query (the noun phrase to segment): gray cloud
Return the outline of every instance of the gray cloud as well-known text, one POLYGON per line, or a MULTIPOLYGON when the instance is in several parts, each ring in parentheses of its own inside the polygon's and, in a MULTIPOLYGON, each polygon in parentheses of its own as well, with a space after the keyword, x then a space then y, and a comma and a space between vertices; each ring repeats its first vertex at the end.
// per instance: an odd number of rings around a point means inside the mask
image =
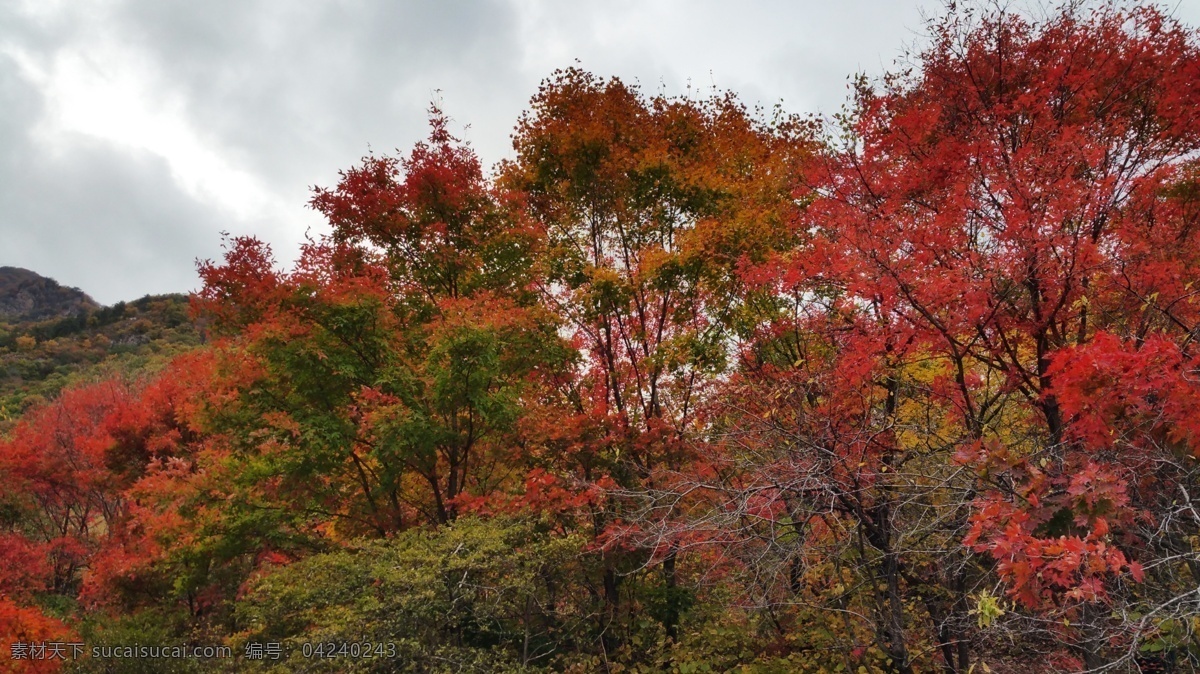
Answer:
POLYGON ((436 88, 470 93, 465 99, 482 94, 504 95, 498 90, 513 84, 509 66, 517 56, 512 12, 497 3, 327 3, 261 2, 192 3, 178 6, 147 0, 124 6, 118 23, 136 27, 138 47, 174 79, 176 90, 186 98, 189 118, 236 149, 243 164, 283 188, 333 174, 336 168, 363 155, 369 143, 378 148, 406 147, 424 134, 425 111, 436 88))
MULTIPOLYGON (((845 99, 847 76, 856 71, 880 75, 921 32, 920 1, 867 0, 739 3, 687 0, 557 3, 538 0, 490 0, 482 2, 414 2, 231 0, 186 3, 155 0, 97 0, 93 2, 13 0, 0 6, 0 263, 26 267, 82 288, 103 302, 197 287, 193 260, 219 254, 219 230, 255 234, 273 243, 281 260, 289 261, 307 228, 321 229, 319 218, 305 208, 311 184, 327 185, 371 148, 381 151, 403 150, 425 135, 425 111, 435 95, 487 164, 508 154, 512 126, 542 78, 578 59, 585 68, 673 94, 716 87, 737 91, 747 103, 782 104, 791 112, 835 112, 845 99)), ((1200 2, 1176 9, 1183 20, 1200 20, 1200 2)))
POLYGON ((38 141, 36 130, 45 108, 41 93, 0 58, 0 100, 5 102, 0 127, 0 264, 23 266, 91 292, 104 301, 136 297, 158 289, 182 289, 194 285, 194 257, 211 255, 218 249, 214 237, 206 234, 214 218, 201 204, 181 192, 168 175, 161 159, 146 153, 123 152, 98 139, 76 134, 59 135, 50 146, 38 141))

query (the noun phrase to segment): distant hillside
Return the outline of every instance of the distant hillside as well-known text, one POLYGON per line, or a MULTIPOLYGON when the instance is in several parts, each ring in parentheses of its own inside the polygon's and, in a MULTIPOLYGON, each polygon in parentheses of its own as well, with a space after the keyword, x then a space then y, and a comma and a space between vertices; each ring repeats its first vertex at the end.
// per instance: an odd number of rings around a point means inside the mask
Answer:
POLYGON ((156 367, 174 355, 202 343, 200 332, 189 316, 187 296, 180 294, 149 296, 103 308, 80 290, 62 286, 55 281, 23 269, 0 267, 0 432, 27 407, 54 396, 70 383, 118 373, 131 373, 156 367))
POLYGON ((78 289, 62 286, 56 281, 28 270, 14 267, 0 267, 0 320, 12 322, 38 321, 75 315, 98 309, 99 305, 86 294, 78 289))

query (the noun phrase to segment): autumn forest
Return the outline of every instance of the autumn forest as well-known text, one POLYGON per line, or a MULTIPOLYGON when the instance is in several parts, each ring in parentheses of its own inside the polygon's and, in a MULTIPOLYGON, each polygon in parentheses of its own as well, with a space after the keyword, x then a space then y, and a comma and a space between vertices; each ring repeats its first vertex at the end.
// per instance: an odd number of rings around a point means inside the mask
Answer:
MULTIPOLYGON (((1200 671, 1200 34, 1153 5, 1063 7, 1033 18, 977 4, 929 19, 929 42, 885 77, 853 79, 843 113, 823 118, 749 106, 732 93, 670 97, 572 67, 548 76, 514 126, 511 158, 485 168, 440 107, 430 107, 428 139, 401 153, 368 155, 310 198, 330 232, 307 239, 297 260, 280 260, 255 236, 226 236, 224 258, 199 263, 201 285, 172 325, 195 325, 196 340, 178 339, 162 356, 81 378, 20 405, 0 430, 0 670, 20 672, 1015 672, 1200 671), (92 657, 94 646, 226 646, 231 656, 173 659, 92 657), (81 657, 35 657, 30 647, 86 643, 81 657)), ((6 341, 3 354, 40 348, 48 335, 6 341)))

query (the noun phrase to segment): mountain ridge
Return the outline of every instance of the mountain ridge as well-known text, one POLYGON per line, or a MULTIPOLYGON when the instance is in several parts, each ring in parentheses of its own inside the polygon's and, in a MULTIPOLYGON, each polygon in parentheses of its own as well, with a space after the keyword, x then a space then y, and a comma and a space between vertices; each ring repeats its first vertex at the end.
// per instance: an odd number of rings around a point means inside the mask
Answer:
POLYGON ((62 285, 53 279, 24 268, 9 266, 0 266, 0 320, 13 322, 42 321, 99 310, 102 306, 80 289, 62 285))

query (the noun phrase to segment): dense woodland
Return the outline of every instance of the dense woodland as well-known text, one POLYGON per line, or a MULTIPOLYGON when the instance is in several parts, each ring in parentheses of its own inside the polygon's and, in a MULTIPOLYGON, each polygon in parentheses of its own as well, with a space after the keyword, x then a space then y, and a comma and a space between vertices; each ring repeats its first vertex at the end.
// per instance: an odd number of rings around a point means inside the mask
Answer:
MULTIPOLYGON (((732 93, 668 98, 574 68, 552 74, 515 125, 512 157, 488 172, 435 107, 428 139, 404 154, 369 155, 311 198, 331 227, 289 264, 252 236, 227 238, 224 260, 203 262, 188 318, 151 298, 179 336, 154 364, 91 370, 42 396, 12 398, 0 458, 0 653, 16 642, 229 645, 232 660, 3 660, 4 671, 921 672, 1195 671, 1200 668, 1200 152, 1200 34, 1150 5, 1067 7, 1033 19, 973 5, 930 20, 928 44, 886 77, 852 79, 852 101, 832 120, 745 107, 732 93), (391 654, 305 658, 302 643, 387 643, 391 654), (280 660, 248 658, 252 644, 284 644, 280 660)), ((86 337, 109 324, 91 313, 0 334, 1 359, 86 337)))

